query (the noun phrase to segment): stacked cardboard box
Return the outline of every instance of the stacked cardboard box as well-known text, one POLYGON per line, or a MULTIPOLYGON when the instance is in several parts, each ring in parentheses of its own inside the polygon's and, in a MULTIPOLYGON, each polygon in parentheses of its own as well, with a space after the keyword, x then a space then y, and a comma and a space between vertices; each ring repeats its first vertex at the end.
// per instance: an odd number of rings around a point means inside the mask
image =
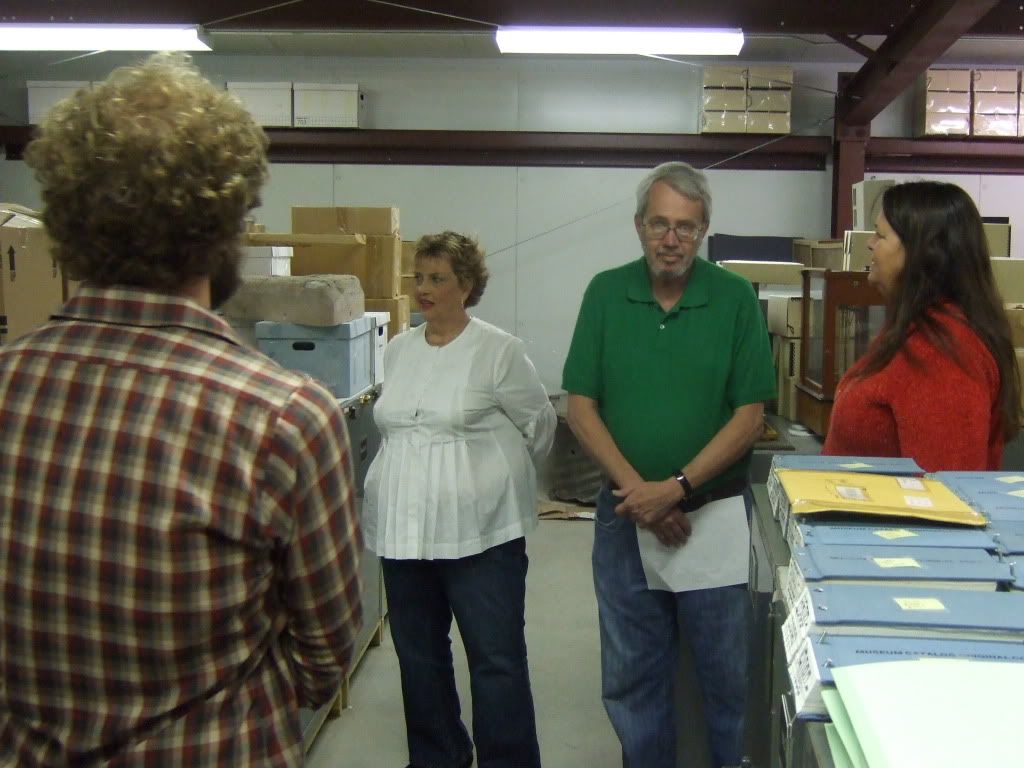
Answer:
POLYGON ((825 239, 821 240, 813 239, 794 239, 793 244, 793 261, 808 267, 838 271, 845 269, 844 260, 844 249, 842 240, 825 239))
POLYGON ((51 313, 60 307, 66 297, 66 281, 51 252, 51 241, 38 219, 22 214, 12 214, 0 205, 0 318, 5 318, 0 324, 1 341, 12 341, 45 322, 51 313))
POLYGON ((388 325, 389 338, 409 328, 410 297, 403 293, 403 244, 400 234, 399 209, 395 207, 293 207, 292 212, 292 229, 295 234, 313 234, 346 237, 362 237, 364 242, 339 243, 320 247, 296 248, 292 263, 292 274, 343 273, 356 275, 362 284, 368 311, 390 313, 391 320, 388 325))
POLYGON ((777 413, 790 421, 797 421, 797 400, 796 385, 800 377, 800 366, 802 319, 802 298, 779 296, 768 298, 768 328, 772 336, 772 348, 776 369, 777 413))
POLYGON ((920 79, 917 86, 915 110, 915 136, 939 135, 968 135, 970 131, 971 93, 971 70, 929 69, 920 79))
POLYGON ((1019 95, 1019 75, 1017 70, 974 70, 972 74, 973 104, 972 135, 985 136, 1016 137, 1018 133, 1019 95))
POLYGON ((867 179, 853 184, 852 191, 853 218, 852 219, 853 229, 863 231, 874 230, 876 219, 882 208, 882 196, 888 188, 894 186, 896 182, 892 179, 867 179))
POLYGON ((706 66, 703 76, 701 133, 767 133, 788 134, 791 129, 791 95, 793 80, 792 67, 782 66, 750 67, 706 66))
POLYGON ((844 257, 845 269, 849 271, 864 271, 870 268, 871 252, 868 247, 868 243, 875 232, 868 230, 846 230, 844 234, 844 257))

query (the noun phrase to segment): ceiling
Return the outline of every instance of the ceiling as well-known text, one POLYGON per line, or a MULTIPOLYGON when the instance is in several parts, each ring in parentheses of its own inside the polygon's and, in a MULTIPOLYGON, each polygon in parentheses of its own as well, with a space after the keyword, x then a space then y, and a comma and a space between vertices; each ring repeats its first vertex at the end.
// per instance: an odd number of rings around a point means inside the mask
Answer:
MULTIPOLYGON (((631 0, 627 2, 570 0, 405 0, 115 0, 3 0, 0 22, 111 23, 186 23, 203 25, 216 52, 229 54, 488 57, 498 55, 491 33, 497 25, 713 26, 742 28, 748 37, 741 58, 760 61, 861 62, 865 56, 836 41, 835 37, 853 37, 873 48, 922 5, 943 5, 951 8, 976 6, 979 0, 816 0, 631 0)), ((1003 1, 996 3, 942 59, 949 62, 1019 64, 1024 58, 1024 0, 1003 1)))

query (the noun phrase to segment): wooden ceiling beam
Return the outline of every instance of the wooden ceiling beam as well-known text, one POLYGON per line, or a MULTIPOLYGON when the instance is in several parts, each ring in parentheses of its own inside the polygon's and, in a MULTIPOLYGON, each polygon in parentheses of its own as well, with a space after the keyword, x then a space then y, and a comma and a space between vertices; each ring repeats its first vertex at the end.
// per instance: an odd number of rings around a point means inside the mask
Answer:
POLYGON ((839 34, 829 33, 827 36, 869 60, 877 51, 859 42, 859 36, 849 36, 845 34, 839 34))
POLYGON ((999 0, 925 0, 914 8, 905 20, 864 64, 837 99, 837 121, 847 125, 866 125, 886 107, 955 42, 972 28, 999 4, 999 0))

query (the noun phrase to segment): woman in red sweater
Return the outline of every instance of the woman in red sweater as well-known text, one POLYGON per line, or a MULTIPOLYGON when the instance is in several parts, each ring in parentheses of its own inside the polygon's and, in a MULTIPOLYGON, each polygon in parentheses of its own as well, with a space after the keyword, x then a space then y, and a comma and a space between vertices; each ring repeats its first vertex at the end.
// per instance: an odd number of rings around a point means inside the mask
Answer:
POLYGON ((1005 441, 1015 436, 1022 423, 1021 384, 1007 318, 994 281, 981 219, 972 199, 956 185, 933 182, 913 182, 890 187, 884 194, 874 236, 868 241, 872 256, 869 278, 887 300, 887 322, 865 355, 846 374, 838 385, 823 453, 833 455, 910 456, 925 470, 1000 470, 1005 441))

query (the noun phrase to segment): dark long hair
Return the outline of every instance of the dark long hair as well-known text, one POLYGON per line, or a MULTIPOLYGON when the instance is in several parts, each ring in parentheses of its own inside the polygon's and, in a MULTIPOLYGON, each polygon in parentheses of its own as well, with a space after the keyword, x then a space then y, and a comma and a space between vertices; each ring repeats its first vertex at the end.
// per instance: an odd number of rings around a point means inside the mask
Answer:
POLYGON ((971 198, 957 185, 937 182, 912 182, 893 186, 885 191, 882 202, 884 216, 901 241, 906 255, 904 268, 888 300, 887 322, 871 350, 856 369, 855 376, 865 376, 881 370, 900 352, 912 332, 919 332, 960 365, 960 360, 950 335, 932 313, 947 311, 943 305, 955 307, 989 350, 997 364, 1000 380, 997 409, 1004 438, 1011 439, 1022 424, 1021 384, 1007 316, 993 277, 986 238, 980 216, 971 198))

